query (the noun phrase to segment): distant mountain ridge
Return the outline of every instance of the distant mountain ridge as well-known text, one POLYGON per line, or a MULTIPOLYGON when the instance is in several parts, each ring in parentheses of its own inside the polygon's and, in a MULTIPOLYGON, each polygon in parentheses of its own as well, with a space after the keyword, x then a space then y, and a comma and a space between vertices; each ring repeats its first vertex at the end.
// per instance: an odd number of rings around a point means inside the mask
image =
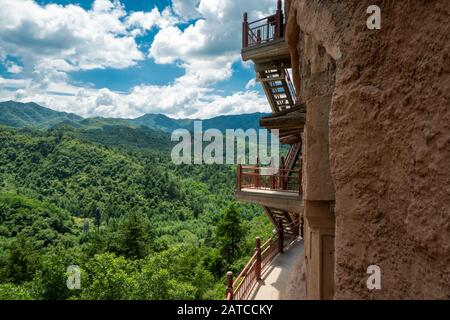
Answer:
POLYGON ((63 122, 69 122, 69 123, 81 121, 83 118, 74 114, 55 111, 41 106, 35 103, 20 103, 12 101, 0 102, 0 125, 2 125, 19 128, 26 127, 33 127, 48 128, 63 122))
MULTIPOLYGON (((83 118, 75 114, 60 112, 47 108, 41 106, 35 103, 21 103, 13 101, 8 101, 4 102, 0 102, 0 125, 8 126, 17 128, 32 127, 46 129, 58 126, 69 126, 75 128, 95 129, 107 126, 116 126, 145 127, 154 130, 166 132, 171 132, 177 129, 187 129, 192 131, 194 127, 194 119, 174 119, 161 114, 147 114, 135 119, 127 119, 105 118, 98 117, 90 118, 83 118)), ((223 131, 227 129, 236 129, 240 128, 246 130, 250 128, 259 129, 259 119, 267 114, 258 112, 249 114, 220 116, 209 119, 202 120, 203 130, 214 128, 223 131)))

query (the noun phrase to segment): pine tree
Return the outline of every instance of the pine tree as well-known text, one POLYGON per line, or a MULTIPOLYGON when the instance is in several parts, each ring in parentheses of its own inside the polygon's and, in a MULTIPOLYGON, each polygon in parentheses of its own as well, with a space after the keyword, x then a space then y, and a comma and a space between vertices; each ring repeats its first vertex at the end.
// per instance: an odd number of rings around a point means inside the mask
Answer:
POLYGON ((97 228, 98 231, 100 226, 101 220, 101 213, 99 208, 96 208, 94 214, 94 223, 97 228))
POLYGON ((224 215, 218 223, 216 233, 218 241, 220 245, 221 253, 223 257, 227 262, 231 264, 235 259, 239 258, 241 252, 243 247, 243 242, 245 238, 245 230, 242 224, 242 220, 239 214, 236 209, 235 205, 233 204, 226 210, 224 215))
POLYGON ((136 212, 132 212, 126 219, 123 223, 120 230, 120 250, 122 254, 128 258, 133 259, 140 259, 144 258, 147 254, 151 244, 153 236, 150 226, 147 219, 141 214, 136 212))

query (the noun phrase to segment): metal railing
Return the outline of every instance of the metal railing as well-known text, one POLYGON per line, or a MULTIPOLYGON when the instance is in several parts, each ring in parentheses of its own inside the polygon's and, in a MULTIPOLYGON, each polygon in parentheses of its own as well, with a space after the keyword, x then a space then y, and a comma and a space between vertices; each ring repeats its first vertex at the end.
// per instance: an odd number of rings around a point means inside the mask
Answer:
POLYGON ((248 17, 247 13, 244 13, 243 22, 243 34, 242 32, 243 40, 242 47, 245 48, 264 43, 269 42, 284 36, 284 17, 282 9, 282 1, 278 0, 277 5, 277 9, 276 14, 251 22, 248 22, 248 17))
POLYGON ((287 69, 285 73, 285 78, 289 91, 290 94, 293 100, 293 104, 295 104, 299 102, 297 96, 295 87, 292 81, 290 73, 289 73, 287 69))
POLYGON ((297 143, 293 145, 292 144, 285 159, 285 167, 289 169, 290 168, 292 168, 297 160, 297 156, 298 157, 301 150, 302 145, 301 143, 297 143))

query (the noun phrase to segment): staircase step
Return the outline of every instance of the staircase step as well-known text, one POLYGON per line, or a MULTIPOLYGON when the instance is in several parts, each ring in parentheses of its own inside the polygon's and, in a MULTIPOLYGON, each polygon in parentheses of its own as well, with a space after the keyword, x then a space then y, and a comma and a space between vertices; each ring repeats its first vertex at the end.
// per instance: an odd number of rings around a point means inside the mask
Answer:
POLYGON ((271 70, 266 70, 262 72, 262 73, 266 75, 269 74, 280 74, 280 76, 283 72, 279 69, 269 69, 271 70))
POLYGON ((286 95, 286 98, 288 93, 285 91, 277 90, 273 90, 273 89, 271 90, 273 95, 282 94, 286 95))
POLYGON ((263 82, 271 82, 278 81, 282 81, 285 79, 282 77, 275 77, 271 78, 261 78, 257 79, 258 81, 263 82))

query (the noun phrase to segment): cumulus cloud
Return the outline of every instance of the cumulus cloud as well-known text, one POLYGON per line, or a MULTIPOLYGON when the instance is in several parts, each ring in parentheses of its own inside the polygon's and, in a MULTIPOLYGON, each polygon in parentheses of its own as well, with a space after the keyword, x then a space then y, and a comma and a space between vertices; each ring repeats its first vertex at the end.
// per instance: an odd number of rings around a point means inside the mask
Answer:
MULTIPOLYGON (((99 90, 91 88, 81 88, 62 83, 49 85, 45 94, 24 82, 14 82, 16 90, 8 92, 0 91, 0 100, 7 100, 11 99, 24 102, 33 101, 56 110, 75 113, 87 117, 95 116, 129 118, 135 118, 147 113, 162 113, 175 118, 207 118, 222 114, 233 114, 248 113, 260 111, 269 112, 266 99, 255 91, 245 91, 223 96, 216 93, 214 89, 205 87, 189 86, 179 83, 163 86, 143 85, 134 87, 129 93, 118 93, 105 88, 99 90)), ((11 86, 11 80, 0 79, 0 85, 7 82, 11 86)))
POLYGON ((134 36, 141 35, 146 31, 150 30, 155 27, 165 29, 178 23, 179 21, 172 13, 172 11, 167 6, 161 13, 158 8, 154 7, 151 12, 134 12, 126 18, 126 24, 128 28, 134 28, 131 32, 134 36))
POLYGON ((29 86, 30 82, 30 80, 28 79, 10 79, 4 78, 0 76, 0 84, 2 88, 8 87, 14 89, 14 90, 17 89, 23 88, 29 86))
POLYGON ((200 17, 200 13, 198 10, 198 5, 200 1, 201 0, 173 0, 172 2, 172 6, 175 13, 179 16, 185 21, 196 19, 200 17))
POLYGON ((15 63, 10 61, 5 63, 6 70, 8 73, 17 74, 22 72, 24 68, 15 63))
POLYGON ((183 30, 177 26, 163 29, 156 35, 148 54, 155 59, 155 63, 164 64, 173 63, 177 61, 186 69, 187 73, 185 78, 189 80, 196 79, 200 84, 226 80, 231 76, 233 63, 239 60, 241 26, 243 12, 249 10, 252 17, 261 16, 263 11, 273 12, 274 0, 248 0, 244 1, 214 0, 180 1, 173 2, 174 8, 178 7, 189 8, 190 11, 195 10, 200 18, 183 30))
POLYGON ((252 19, 274 12, 275 0, 172 0, 171 5, 161 10, 155 7, 149 12, 127 12, 119 0, 95 0, 89 10, 74 4, 64 5, 49 4, 41 6, 32 0, 0 0, 0 60, 4 61, 9 55, 16 58, 24 65, 11 64, 8 70, 12 73, 20 73, 24 80, 1 79, 0 99, 16 99, 22 101, 33 101, 58 110, 72 112, 85 116, 136 117, 146 113, 163 113, 175 117, 203 118, 219 114, 230 114, 268 110, 267 102, 254 88, 255 82, 250 80, 245 91, 225 95, 220 88, 220 82, 233 77, 233 65, 240 62, 240 38, 242 13, 247 10, 252 19), (120 69, 129 68, 150 57, 156 64, 175 64, 184 70, 184 75, 165 85, 143 84, 130 88, 128 92, 115 92, 107 88, 99 89, 71 83, 70 72, 111 68, 120 69), (135 38, 154 29, 158 30, 146 55, 135 38))
POLYGON ((254 78, 252 79, 247 83, 246 88, 248 90, 249 90, 255 87, 256 85, 256 81, 254 78))
POLYGON ((127 29, 127 25, 123 20, 126 13, 119 1, 111 2, 107 0, 96 0, 91 10, 85 10, 76 5, 63 6, 52 4, 41 6, 30 0, 0 0, 1 9, 0 14, 0 45, 6 54, 18 56, 31 68, 43 60, 60 59, 71 65, 72 69, 85 70, 100 68, 124 68, 134 65, 139 61, 144 59, 144 55, 138 48, 134 38, 127 29))

